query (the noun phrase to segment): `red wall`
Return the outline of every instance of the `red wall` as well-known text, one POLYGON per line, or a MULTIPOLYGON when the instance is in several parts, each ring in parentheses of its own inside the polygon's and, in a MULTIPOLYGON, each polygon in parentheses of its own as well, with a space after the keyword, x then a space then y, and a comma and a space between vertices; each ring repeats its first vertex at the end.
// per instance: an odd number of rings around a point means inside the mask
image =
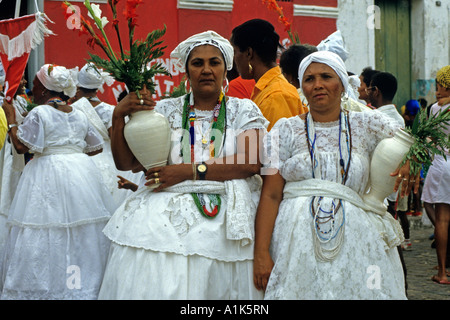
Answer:
MULTIPOLYGON (((278 13, 269 10, 260 0, 235 0, 232 12, 203 10, 177 9, 177 0, 166 0, 162 1, 150 0, 145 0, 138 8, 138 25, 135 32, 135 39, 143 38, 152 30, 156 28, 161 29, 165 24, 167 28, 163 45, 167 46, 165 54, 159 61, 165 63, 167 68, 171 71, 173 77, 161 76, 154 77, 159 84, 157 95, 163 94, 179 84, 181 77, 174 69, 169 57, 171 52, 179 42, 196 33, 212 29, 228 39, 234 27, 250 19, 259 18, 270 21, 274 26, 283 44, 289 44, 289 38, 284 26, 278 20, 278 13)), ((69 29, 63 13, 62 1, 45 1, 44 11, 54 23, 47 26, 57 34, 45 39, 45 63, 52 63, 72 68, 76 66, 82 67, 89 57, 88 52, 104 56, 100 48, 90 49, 87 44, 88 35, 79 36, 77 31, 69 29)), ((277 2, 283 9, 284 14, 292 23, 292 30, 298 32, 301 42, 317 45, 320 41, 336 30, 336 19, 305 17, 293 17, 293 2, 277 2)), ((337 6, 337 0, 295 0, 295 4, 337 6)), ((124 1, 119 1, 118 10, 122 39, 128 39, 126 22, 122 14, 124 6, 124 1)), ((111 21, 106 27, 107 35, 114 50, 119 51, 118 42, 111 21)), ((112 21, 112 14, 108 4, 101 4, 102 14, 112 21)), ((72 2, 73 5, 79 7, 83 16, 87 18, 87 11, 82 2, 72 2)), ((116 97, 124 87, 116 83, 113 87, 113 92, 116 97)), ((107 96, 111 103, 115 102, 113 96, 107 96)))

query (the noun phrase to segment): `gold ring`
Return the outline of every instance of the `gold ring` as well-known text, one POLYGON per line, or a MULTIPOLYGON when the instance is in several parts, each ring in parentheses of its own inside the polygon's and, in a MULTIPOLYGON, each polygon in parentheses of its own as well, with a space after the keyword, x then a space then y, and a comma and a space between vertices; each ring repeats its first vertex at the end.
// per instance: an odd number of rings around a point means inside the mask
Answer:
POLYGON ((140 99, 140 105, 143 105, 144 104, 144 100, 142 99, 140 99))
POLYGON ((402 175, 400 174, 397 175, 399 176, 397 177, 402 178, 402 175))
POLYGON ((155 180, 154 178, 155 184, 159 184, 160 183, 160 179, 159 178, 155 178, 155 180))
POLYGON ((404 178, 401 180, 406 181, 409 179, 404 178))
POLYGON ((155 178, 159 177, 159 176, 158 172, 154 172, 154 174, 153 174, 155 178))

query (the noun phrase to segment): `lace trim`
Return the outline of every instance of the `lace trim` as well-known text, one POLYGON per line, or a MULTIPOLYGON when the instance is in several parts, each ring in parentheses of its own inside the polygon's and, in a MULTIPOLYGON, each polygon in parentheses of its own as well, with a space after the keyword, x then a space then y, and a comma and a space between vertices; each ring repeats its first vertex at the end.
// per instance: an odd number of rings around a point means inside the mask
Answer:
POLYGON ((129 244, 115 240, 109 239, 114 243, 120 246, 124 247, 128 247, 138 249, 142 249, 146 251, 150 251, 164 253, 172 253, 180 255, 187 257, 196 255, 204 257, 213 260, 226 262, 249 261, 254 260, 250 258, 237 258, 231 259, 226 257, 220 256, 216 256, 208 255, 204 252, 194 250, 187 252, 179 250, 175 250, 171 248, 165 248, 161 245, 156 247, 149 245, 143 246, 145 245, 135 245, 129 244))
POLYGON ((93 152, 96 151, 103 149, 103 144, 98 144, 100 145, 93 146, 89 146, 85 147, 84 152, 87 153, 93 152))
POLYGON ((80 220, 78 221, 66 223, 55 222, 38 224, 34 223, 28 223, 15 220, 8 220, 6 223, 7 225, 16 226, 24 228, 70 228, 88 224, 93 224, 103 222, 107 222, 110 218, 110 216, 103 216, 97 218, 80 220))

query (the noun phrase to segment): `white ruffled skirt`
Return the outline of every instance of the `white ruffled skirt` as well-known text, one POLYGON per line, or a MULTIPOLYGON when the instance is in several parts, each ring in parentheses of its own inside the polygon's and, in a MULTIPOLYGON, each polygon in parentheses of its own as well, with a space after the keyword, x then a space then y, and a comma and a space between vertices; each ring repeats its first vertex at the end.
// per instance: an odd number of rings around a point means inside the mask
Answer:
MULTIPOLYGON (((263 293, 255 288, 253 281, 253 243, 237 239, 229 239, 233 235, 239 235, 248 228, 253 232, 253 224, 255 204, 244 181, 229 181, 227 196, 222 196, 222 206, 217 216, 211 219, 202 216, 198 210, 190 193, 184 192, 161 192, 155 193, 146 187, 142 187, 122 204, 112 217, 103 231, 112 242, 106 269, 98 299, 224 299, 263 299, 263 293), (230 213, 231 208, 242 207, 245 219, 240 219, 230 213), (233 206, 229 205, 231 200, 235 200, 233 206)), ((223 191, 223 183, 205 182, 212 185, 223 191)), ((196 185, 186 185, 186 189, 193 191, 196 185)), ((246 231, 242 237, 247 238, 246 231)))
MULTIPOLYGON (((404 275, 398 252, 395 246, 388 246, 386 242, 387 237, 380 232, 379 228, 374 225, 375 220, 368 217, 369 214, 351 204, 344 202, 345 219, 342 231, 344 240, 336 257, 330 262, 324 262, 316 257, 314 242, 315 232, 312 225, 313 218, 309 210, 310 197, 299 197, 282 200, 273 234, 271 249, 271 254, 275 264, 271 274, 264 299, 345 300, 406 299, 404 275)), ((322 245, 326 248, 331 248, 336 244, 335 239, 330 242, 322 245)), ((341 224, 343 217, 342 213, 338 213, 337 226, 341 224)))
POLYGON ((124 246, 112 243, 108 263, 99 295, 99 299, 130 300, 197 300, 216 300, 263 299, 263 293, 255 288, 252 281, 253 273, 253 265, 252 260, 227 262, 196 255, 184 255, 168 252, 161 252, 124 246))
POLYGON ((37 156, 26 165, 18 185, 7 223, 9 229, 0 274, 0 281, 2 285, 1 299, 96 299, 106 263, 110 242, 102 231, 115 208, 111 206, 112 198, 102 182, 100 174, 91 159, 86 154, 74 153, 42 156, 37 156))

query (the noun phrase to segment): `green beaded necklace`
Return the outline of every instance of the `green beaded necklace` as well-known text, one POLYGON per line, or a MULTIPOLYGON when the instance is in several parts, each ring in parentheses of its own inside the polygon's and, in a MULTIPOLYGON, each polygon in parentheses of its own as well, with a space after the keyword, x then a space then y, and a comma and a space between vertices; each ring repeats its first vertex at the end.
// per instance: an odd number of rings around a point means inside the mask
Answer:
MULTIPOLYGON (((181 150, 180 154, 183 158, 184 163, 195 163, 194 156, 195 134, 194 126, 196 118, 194 106, 190 104, 190 94, 187 94, 184 101, 182 120, 183 118, 183 129, 185 129, 181 138, 181 150)), ((211 128, 210 147, 210 158, 217 157, 216 150, 220 150, 221 145, 224 140, 226 118, 226 98, 222 91, 213 112, 213 122, 211 128), (216 133, 220 132, 220 136, 216 137, 216 133)), ((220 194, 208 194, 212 210, 210 211, 206 208, 206 204, 203 193, 191 193, 191 194, 198 209, 201 214, 208 218, 213 218, 220 212, 221 202, 220 194)))

